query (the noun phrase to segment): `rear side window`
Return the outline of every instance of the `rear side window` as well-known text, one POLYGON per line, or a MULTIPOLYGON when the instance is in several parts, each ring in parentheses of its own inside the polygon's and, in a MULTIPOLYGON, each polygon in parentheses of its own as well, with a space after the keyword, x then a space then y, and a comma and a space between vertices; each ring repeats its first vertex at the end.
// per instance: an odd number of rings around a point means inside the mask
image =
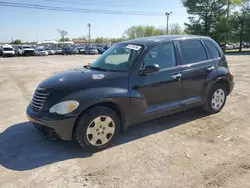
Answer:
POLYGON ((210 42, 210 41, 205 40, 203 41, 210 53, 213 59, 220 57, 220 53, 219 52, 215 46, 215 45, 210 42))
POLYGON ((208 60, 207 59, 207 55, 204 47, 200 40, 185 40, 183 41, 179 41, 180 48, 181 50, 182 60, 182 64, 188 64, 195 63, 208 60))

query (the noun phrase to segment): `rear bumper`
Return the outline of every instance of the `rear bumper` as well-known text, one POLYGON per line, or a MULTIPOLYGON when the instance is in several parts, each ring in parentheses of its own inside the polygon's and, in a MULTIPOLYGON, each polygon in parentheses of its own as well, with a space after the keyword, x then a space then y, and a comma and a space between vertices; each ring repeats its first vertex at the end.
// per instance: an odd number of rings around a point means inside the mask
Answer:
POLYGON ((26 115, 30 122, 32 122, 35 127, 41 130, 46 134, 47 133, 52 134, 55 136, 53 137, 58 137, 63 140, 72 140, 72 133, 73 131, 74 123, 76 119, 75 117, 66 117, 49 113, 49 112, 34 112, 30 104, 26 110, 26 115))
POLYGON ((234 85, 235 85, 234 81, 232 81, 229 83, 230 85, 228 96, 231 92, 232 94, 233 88, 234 90, 234 85))

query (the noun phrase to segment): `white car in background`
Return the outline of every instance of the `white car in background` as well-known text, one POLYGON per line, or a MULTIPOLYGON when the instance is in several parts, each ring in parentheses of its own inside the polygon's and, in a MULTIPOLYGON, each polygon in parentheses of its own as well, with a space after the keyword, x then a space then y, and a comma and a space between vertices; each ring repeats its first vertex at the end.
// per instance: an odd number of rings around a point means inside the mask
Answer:
POLYGON ((3 57, 11 57, 15 56, 15 52, 13 47, 10 45, 3 45, 1 49, 1 53, 3 57))
POLYGON ((48 53, 48 55, 55 55, 55 51, 50 48, 45 48, 45 49, 48 53))
POLYGON ((48 56, 48 52, 43 48, 37 48, 36 51, 36 55, 39 56, 48 56))
POLYGON ((35 50, 34 48, 30 48, 32 47, 28 45, 20 45, 22 46, 18 46, 18 54, 22 56, 32 56, 36 55, 35 50))
POLYGON ((226 44, 226 50, 232 50, 233 49, 233 45, 229 44, 226 44))

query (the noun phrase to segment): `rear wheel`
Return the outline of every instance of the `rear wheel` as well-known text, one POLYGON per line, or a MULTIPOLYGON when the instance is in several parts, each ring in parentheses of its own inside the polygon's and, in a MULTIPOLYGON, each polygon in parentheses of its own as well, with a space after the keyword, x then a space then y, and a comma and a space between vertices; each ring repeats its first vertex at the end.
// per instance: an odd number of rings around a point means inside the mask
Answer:
POLYGON ((227 93, 226 88, 223 84, 215 84, 209 93, 209 94, 206 101, 204 105, 204 109, 208 112, 212 114, 220 112, 224 106, 226 102, 227 97, 227 93))
POLYGON ((78 121, 76 125, 75 134, 76 139, 81 146, 85 149, 91 151, 98 151, 107 148, 119 134, 120 130, 120 121, 116 113, 111 109, 106 107, 98 106, 92 108, 82 115, 78 121))

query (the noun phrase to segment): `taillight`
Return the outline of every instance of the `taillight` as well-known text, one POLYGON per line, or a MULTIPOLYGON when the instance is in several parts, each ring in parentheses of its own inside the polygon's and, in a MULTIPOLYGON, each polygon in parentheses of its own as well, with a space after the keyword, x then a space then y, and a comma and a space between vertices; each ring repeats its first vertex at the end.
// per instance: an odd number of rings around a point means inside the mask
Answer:
POLYGON ((232 79, 234 79, 234 75, 230 70, 229 73, 232 79))

